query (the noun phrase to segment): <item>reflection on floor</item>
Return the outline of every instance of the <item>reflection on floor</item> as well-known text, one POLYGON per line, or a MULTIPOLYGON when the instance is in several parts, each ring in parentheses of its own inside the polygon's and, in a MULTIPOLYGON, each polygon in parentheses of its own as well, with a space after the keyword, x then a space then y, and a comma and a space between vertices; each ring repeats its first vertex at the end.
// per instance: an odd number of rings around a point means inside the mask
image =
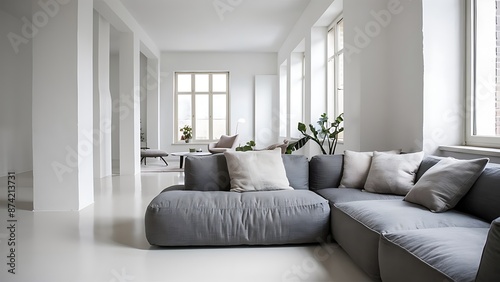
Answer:
POLYGON ((199 248, 157 248, 149 245, 145 237, 143 220, 146 206, 159 192, 170 185, 184 183, 183 172, 167 172, 155 173, 149 172, 134 176, 114 176, 95 180, 95 204, 77 212, 32 212, 33 173, 16 174, 16 217, 18 221, 14 233, 9 230, 7 203, 7 177, 0 177, 0 262, 0 281, 32 281, 36 282, 99 281, 107 282, 144 281, 315 281, 370 281, 335 243, 323 245, 253 247, 199 248), (11 255, 9 241, 13 233, 15 237, 15 275, 8 272, 11 267, 7 264, 11 255))

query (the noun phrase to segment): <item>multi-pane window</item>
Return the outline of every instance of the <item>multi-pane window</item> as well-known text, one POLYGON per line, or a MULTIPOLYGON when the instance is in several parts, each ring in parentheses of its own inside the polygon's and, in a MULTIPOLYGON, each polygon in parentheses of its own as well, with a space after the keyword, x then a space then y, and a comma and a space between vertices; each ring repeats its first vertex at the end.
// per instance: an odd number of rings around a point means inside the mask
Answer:
POLYGON ((174 131, 174 137, 176 142, 180 141, 181 137, 180 129, 186 125, 193 127, 193 142, 208 142, 216 140, 222 135, 228 134, 228 122, 229 72, 177 72, 175 75, 175 91, 176 111, 174 131))
POLYGON ((468 30, 468 44, 469 81, 467 107, 468 107, 467 130, 467 145, 500 146, 500 17, 500 0, 468 0, 468 12, 469 21, 468 30))
MULTIPOLYGON (((343 19, 341 16, 331 25, 328 31, 328 97, 327 101, 328 101, 327 113, 331 121, 339 115, 344 112, 344 46, 343 19)), ((343 133, 341 133, 338 138, 343 140, 343 133)))

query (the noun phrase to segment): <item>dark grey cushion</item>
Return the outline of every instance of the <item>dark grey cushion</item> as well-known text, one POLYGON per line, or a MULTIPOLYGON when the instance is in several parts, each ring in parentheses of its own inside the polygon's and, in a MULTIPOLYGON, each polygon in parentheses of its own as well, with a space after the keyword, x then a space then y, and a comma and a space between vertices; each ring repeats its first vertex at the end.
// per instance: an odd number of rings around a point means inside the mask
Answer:
POLYGON ((307 157, 300 155, 282 154, 283 161, 285 168, 287 177, 292 188, 300 190, 309 189, 309 163, 307 157))
POLYGON ((395 199, 402 200, 403 196, 388 194, 381 194, 368 192, 355 188, 328 188, 314 191, 325 198, 330 201, 330 204, 349 202, 355 201, 376 200, 393 200, 395 199))
POLYGON ((223 154, 213 154, 215 155, 203 156, 188 156, 185 160, 185 184, 186 190, 207 191, 230 191, 230 179, 227 167, 226 159, 223 154))
POLYGON ((485 244, 488 228, 476 228, 451 227, 447 228, 422 229, 383 234, 380 240, 379 255, 381 277, 383 281, 474 281, 478 268, 482 249, 485 244))
POLYGON ((255 245, 313 243, 325 239, 329 232, 329 225, 330 209, 327 201, 313 192, 306 190, 283 190, 274 191, 239 193, 216 191, 203 192, 197 191, 169 191, 161 193, 148 206, 145 218, 146 236, 150 244, 161 246, 218 245, 255 245))
POLYGON ((474 215, 490 222, 499 217, 500 217, 500 164, 489 163, 466 195, 459 202, 455 208, 458 210, 474 215))
POLYGON ((331 220, 332 232, 334 238, 351 257, 372 279, 379 279, 378 256, 378 241, 381 233, 385 233, 406 230, 446 227, 463 227, 486 228, 490 227, 488 223, 469 215, 457 211, 451 210, 445 213, 431 213, 427 208, 400 200, 374 200, 370 201, 358 201, 335 204, 332 208, 332 216, 331 220))
POLYGON ((317 190, 327 188, 335 188, 339 187, 342 176, 343 168, 343 155, 317 155, 312 157, 309 163, 309 184, 311 190, 317 190))
POLYGON ((484 247, 479 268, 476 279, 477 282, 490 281, 500 281, 500 266, 499 268, 500 260, 500 218, 498 218, 492 222, 488 235, 486 243, 484 247))

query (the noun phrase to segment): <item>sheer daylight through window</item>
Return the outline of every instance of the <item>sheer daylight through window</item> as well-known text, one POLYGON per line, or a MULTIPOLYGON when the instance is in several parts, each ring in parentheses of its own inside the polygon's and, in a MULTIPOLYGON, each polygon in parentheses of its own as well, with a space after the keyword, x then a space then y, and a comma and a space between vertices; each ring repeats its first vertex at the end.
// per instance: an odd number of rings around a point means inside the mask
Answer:
POLYGON ((228 96, 229 72, 191 73, 185 73, 177 72, 175 78, 176 112, 174 142, 178 142, 182 139, 180 129, 187 125, 193 128, 193 134, 192 138, 194 142, 209 142, 217 139, 222 135, 227 134, 228 128, 228 96))
POLYGON ((498 15, 500 11, 500 1, 496 0, 472 0, 471 6, 470 37, 470 58, 471 92, 468 100, 470 116, 470 123, 468 127, 469 132, 468 137, 468 144, 477 145, 500 146, 500 26, 500 21, 498 15))

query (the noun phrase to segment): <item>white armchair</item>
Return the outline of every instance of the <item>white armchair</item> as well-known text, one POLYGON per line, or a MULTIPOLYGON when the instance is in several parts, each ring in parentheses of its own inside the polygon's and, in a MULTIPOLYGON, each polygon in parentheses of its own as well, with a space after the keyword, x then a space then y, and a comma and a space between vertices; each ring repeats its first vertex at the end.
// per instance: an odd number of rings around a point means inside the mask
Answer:
POLYGON ((209 152, 214 154, 218 153, 222 153, 229 150, 233 150, 237 147, 238 135, 237 133, 236 135, 230 136, 222 135, 219 140, 218 142, 209 143, 208 146, 208 150, 209 152))

